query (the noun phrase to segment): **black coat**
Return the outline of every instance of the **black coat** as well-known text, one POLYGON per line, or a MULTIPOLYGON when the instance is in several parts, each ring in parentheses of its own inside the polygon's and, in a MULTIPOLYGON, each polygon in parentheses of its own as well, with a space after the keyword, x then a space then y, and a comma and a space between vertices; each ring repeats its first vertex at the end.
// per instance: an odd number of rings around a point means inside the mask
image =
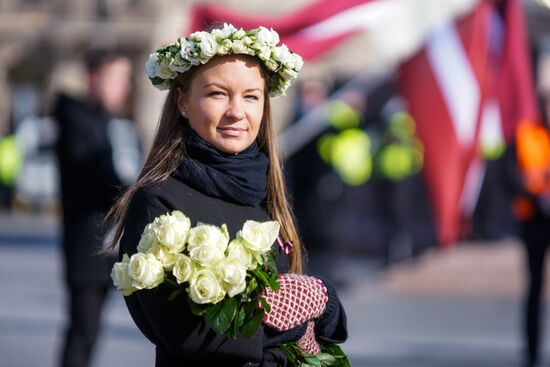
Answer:
POLYGON ((98 108, 64 95, 60 95, 55 104, 54 115, 59 125, 59 136, 56 146, 56 151, 60 170, 61 198, 63 209, 63 245, 65 260, 65 273, 68 283, 74 285, 107 285, 111 283, 110 275, 113 259, 99 254, 106 231, 102 224, 103 218, 113 204, 121 182, 115 172, 112 159, 112 149, 107 130, 110 118, 98 108))
MULTIPOLYGON (((192 366, 286 366, 286 358, 282 352, 274 346, 275 342, 295 340, 304 333, 305 324, 285 333, 265 332, 263 326, 250 338, 239 337, 234 340, 215 334, 202 319, 191 314, 184 297, 180 296, 175 301, 169 301, 170 289, 162 285, 154 290, 140 290, 125 298, 129 310, 138 327, 149 340, 156 345, 156 367, 192 366)), ((264 221, 269 219, 264 208, 238 205, 205 195, 170 176, 166 181, 141 190, 136 193, 130 205, 124 233, 120 243, 120 256, 125 253, 131 255, 135 252, 145 225, 153 221, 155 217, 174 210, 179 210, 192 219, 192 225, 196 225, 198 221, 219 226, 226 223, 232 239, 246 220, 264 221)), ((347 336, 345 329, 345 316, 340 308, 327 317, 335 324, 326 334, 336 341, 347 336)), ((279 272, 287 272, 289 268, 289 257, 280 251, 277 261, 279 272)), ((332 303, 340 304, 334 294, 332 303)))

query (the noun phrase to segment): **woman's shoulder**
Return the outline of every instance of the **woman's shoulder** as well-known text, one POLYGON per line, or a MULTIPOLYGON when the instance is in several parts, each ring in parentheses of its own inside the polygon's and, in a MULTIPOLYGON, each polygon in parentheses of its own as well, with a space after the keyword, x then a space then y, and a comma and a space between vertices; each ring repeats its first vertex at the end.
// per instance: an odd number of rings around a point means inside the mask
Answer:
POLYGON ((181 182, 176 180, 172 177, 169 177, 164 180, 147 185, 138 189, 134 195, 132 200, 148 202, 160 200, 166 202, 167 199, 181 197, 181 194, 190 190, 188 186, 181 182))

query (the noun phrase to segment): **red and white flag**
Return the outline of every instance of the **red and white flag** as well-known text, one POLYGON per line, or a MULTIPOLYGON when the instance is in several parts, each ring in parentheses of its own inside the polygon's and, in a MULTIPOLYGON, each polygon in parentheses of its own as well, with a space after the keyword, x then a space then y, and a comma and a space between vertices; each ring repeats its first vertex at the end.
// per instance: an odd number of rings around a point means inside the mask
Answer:
POLYGON ((282 43, 286 44, 290 49, 298 53, 306 60, 310 60, 319 56, 347 39, 361 30, 374 20, 379 13, 388 7, 378 0, 322 0, 313 3, 295 12, 280 17, 260 16, 249 16, 229 11, 224 8, 208 4, 197 4, 193 6, 191 27, 192 31, 199 30, 214 22, 228 22, 238 27, 251 28, 262 26, 275 29, 279 34, 282 43))
POLYGON ((503 8, 496 7, 494 1, 482 1, 471 14, 450 24, 445 25, 433 32, 424 49, 402 65, 400 72, 400 83, 401 89, 409 104, 410 111, 417 123, 418 134, 425 146, 425 163, 424 170, 433 205, 439 240, 442 245, 449 245, 459 239, 462 219, 473 212, 483 177, 484 165, 479 155, 479 140, 480 134, 493 139, 511 138, 517 124, 521 118, 536 118, 536 111, 531 72, 525 45, 526 41, 520 0, 510 0, 502 3, 503 8))

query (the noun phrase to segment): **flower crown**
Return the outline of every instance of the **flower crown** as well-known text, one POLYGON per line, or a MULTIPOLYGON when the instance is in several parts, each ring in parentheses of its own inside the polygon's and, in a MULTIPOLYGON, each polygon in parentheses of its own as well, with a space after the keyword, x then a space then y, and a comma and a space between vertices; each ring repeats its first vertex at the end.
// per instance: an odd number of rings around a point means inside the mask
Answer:
POLYGON ((285 91, 296 77, 303 65, 301 56, 290 51, 286 45, 276 46, 279 41, 279 35, 275 30, 262 27, 245 31, 241 28, 237 29, 231 24, 224 23, 223 28, 219 29, 214 29, 210 32, 201 31, 192 33, 189 37, 180 38, 175 42, 158 49, 151 54, 145 66, 147 74, 154 86, 161 90, 170 88, 172 82, 178 75, 186 72, 193 66, 207 63, 215 56, 219 55, 244 54, 254 56, 260 59, 271 74, 269 86, 270 97, 275 97, 285 95, 285 91))

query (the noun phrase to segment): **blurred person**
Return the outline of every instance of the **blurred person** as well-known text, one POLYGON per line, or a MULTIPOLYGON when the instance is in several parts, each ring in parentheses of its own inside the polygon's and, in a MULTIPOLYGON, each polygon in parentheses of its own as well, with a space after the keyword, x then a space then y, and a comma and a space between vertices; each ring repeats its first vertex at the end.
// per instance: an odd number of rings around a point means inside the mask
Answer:
POLYGON ((292 243, 290 252, 275 242, 272 246, 276 250, 280 289, 276 294, 289 303, 279 305, 267 300, 271 307, 261 325, 249 339, 240 334, 235 339, 218 334, 201 318, 192 314, 185 295, 169 300, 172 289, 162 285, 155 289, 140 289, 126 295, 125 299, 129 312, 141 331, 156 346, 156 367, 179 366, 243 366, 282 367, 290 364, 278 343, 294 341, 306 352, 319 353, 317 342, 334 343, 343 342, 347 337, 345 313, 333 287, 317 278, 302 275, 302 248, 287 198, 271 114, 270 96, 282 95, 300 70, 302 59, 282 46, 276 48, 279 38, 276 32, 261 28, 245 30, 251 41, 244 49, 236 46, 243 43, 236 37, 245 32, 225 23, 222 29, 213 29, 209 32, 198 32, 176 42, 190 46, 181 49, 171 44, 152 53, 147 65, 148 78, 160 89, 169 89, 155 139, 139 180, 126 191, 112 211, 117 227, 112 246, 120 239, 119 258, 137 253, 144 228, 156 218, 174 210, 182 211, 194 223, 206 223, 218 226, 225 223, 231 239, 247 220, 278 220, 281 225, 281 238, 292 243), (284 51, 296 62, 287 71, 272 55, 284 51), (306 296, 320 299, 287 312, 306 296), (288 279, 293 279, 303 291, 297 292, 285 287, 288 279), (167 60, 174 60, 172 72, 163 67, 167 60), (272 322, 276 319, 281 322, 278 326, 272 322), (212 43, 200 42, 199 37, 212 43))
POLYGON ((520 193, 514 201, 513 210, 520 223, 520 235, 526 249, 526 263, 528 271, 528 281, 525 298, 524 311, 525 342, 526 346, 525 365, 529 367, 537 366, 539 362, 541 336, 542 296, 544 285, 544 267, 547 249, 550 242, 550 93, 550 85, 544 85, 542 81, 550 79, 550 49, 543 49, 538 59, 537 78, 543 124, 539 124, 524 120, 518 126, 516 133, 515 148, 511 153, 516 155, 514 161, 519 169, 519 175, 514 176, 516 185, 520 193))
POLYGON ((68 300, 68 319, 59 364, 64 367, 89 367, 100 327, 102 308, 111 285, 110 270, 115 258, 98 254, 103 246, 106 230, 102 224, 104 216, 113 204, 119 190, 135 180, 139 166, 139 144, 135 128, 129 121, 117 118, 127 107, 132 69, 130 59, 108 50, 97 50, 90 53, 87 62, 88 94, 81 100, 63 93, 58 95, 53 112, 59 126, 59 135, 56 148, 60 171, 61 191, 61 201, 63 209, 63 231, 62 235, 65 278, 68 300))
POLYGON ((0 209, 11 210, 16 181, 20 173, 23 160, 23 155, 21 147, 20 147, 14 134, 8 134, 4 136, 0 136, 0 209))

